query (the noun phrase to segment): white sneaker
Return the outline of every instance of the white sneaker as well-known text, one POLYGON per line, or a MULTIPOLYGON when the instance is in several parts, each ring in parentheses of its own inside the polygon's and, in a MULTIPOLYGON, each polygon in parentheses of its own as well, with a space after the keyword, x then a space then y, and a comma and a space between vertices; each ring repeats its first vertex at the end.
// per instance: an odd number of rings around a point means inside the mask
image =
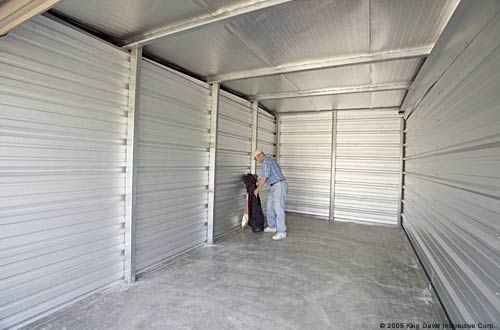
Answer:
POLYGON ((249 220, 248 218, 248 214, 244 214, 242 218, 242 224, 241 222, 242 229, 245 229, 248 225, 249 220))
POLYGON ((287 235, 286 233, 278 233, 271 238, 274 240, 279 240, 284 239, 288 236, 287 235))
POLYGON ((269 233, 276 233, 277 231, 277 229, 275 228, 266 227, 264 230, 264 232, 269 233))

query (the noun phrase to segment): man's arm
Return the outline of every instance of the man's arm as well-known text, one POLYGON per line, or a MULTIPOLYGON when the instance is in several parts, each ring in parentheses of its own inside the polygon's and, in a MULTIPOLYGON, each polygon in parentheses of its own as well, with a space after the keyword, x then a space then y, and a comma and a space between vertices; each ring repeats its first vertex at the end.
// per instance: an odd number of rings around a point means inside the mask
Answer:
POLYGON ((258 186, 254 191, 254 193, 256 197, 258 196, 260 191, 265 184, 267 180, 267 178, 261 178, 259 182, 258 186))

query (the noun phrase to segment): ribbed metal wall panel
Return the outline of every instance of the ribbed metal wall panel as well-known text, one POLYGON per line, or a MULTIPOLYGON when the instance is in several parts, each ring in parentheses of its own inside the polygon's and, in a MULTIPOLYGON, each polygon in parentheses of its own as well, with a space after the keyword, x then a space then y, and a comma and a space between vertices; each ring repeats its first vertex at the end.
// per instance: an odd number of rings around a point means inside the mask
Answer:
POLYGON ((249 173, 251 164, 252 130, 252 114, 251 103, 241 99, 221 90, 219 104, 219 111, 217 145, 216 172, 216 186, 214 228, 216 237, 220 236, 235 228, 240 225, 246 197, 246 191, 242 182, 242 177, 245 173, 249 173))
POLYGON ((148 61, 142 61, 138 137, 136 223, 136 251, 137 268, 139 272, 191 248, 206 242, 208 166, 209 160, 210 92, 208 84, 197 83, 173 71, 148 61))
POLYGON ((489 7, 487 12, 474 1, 463 1, 457 10, 461 15, 451 19, 452 29, 447 31, 440 45, 456 44, 455 39, 463 36, 454 34, 455 30, 462 32, 470 29, 482 31, 451 58, 447 47, 438 48, 430 60, 431 67, 439 63, 448 67, 440 76, 435 76, 433 71, 426 71, 418 80, 427 81, 436 77, 436 81, 425 94, 406 124, 403 225, 411 239, 453 323, 470 323, 474 324, 494 322, 497 329, 500 318, 500 154, 500 69, 500 8, 498 2, 485 2, 489 7), (491 19, 494 10, 497 14, 491 19))
POLYGON ((129 54, 45 17, 36 17, 0 39, 0 328, 7 329, 20 327, 99 289, 121 281, 124 275, 125 168, 127 128, 127 88, 129 77, 129 54))
POLYGON ((360 111, 337 111, 336 140, 334 220, 358 221, 374 223, 397 224, 400 186, 401 129, 402 121, 401 116, 395 111, 381 111, 364 110, 360 111))
MULTIPOLYGON (((258 109, 258 122, 257 143, 257 147, 263 151, 267 155, 276 158, 276 131, 277 127, 276 122, 276 118, 271 114, 267 112, 262 109, 258 109)), ((260 195, 264 212, 267 205, 267 200, 269 192, 269 186, 265 185, 263 189, 261 190, 260 195)), ((261 178, 261 164, 257 163, 257 173, 261 178)))
POLYGON ((280 135, 279 139, 280 147, 280 164, 288 182, 288 192, 286 206, 286 210, 290 212, 302 213, 324 217, 329 217, 330 209, 330 190, 332 143, 332 112, 321 112, 313 114, 284 114, 280 116, 280 135))

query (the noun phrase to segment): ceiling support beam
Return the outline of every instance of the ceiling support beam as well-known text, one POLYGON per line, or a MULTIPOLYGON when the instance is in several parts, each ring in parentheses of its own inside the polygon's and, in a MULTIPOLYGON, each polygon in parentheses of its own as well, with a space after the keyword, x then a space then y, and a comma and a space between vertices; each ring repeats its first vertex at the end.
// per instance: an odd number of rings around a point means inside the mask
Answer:
POLYGON ((0 36, 3 36, 20 24, 39 14, 43 13, 61 1, 59 0, 6 0, 4 1, 0 1, 0 36))
POLYGON ((368 85, 345 87, 340 87, 323 89, 304 91, 291 92, 272 94, 264 94, 258 95, 251 97, 251 100, 259 101, 266 100, 276 99, 295 98, 317 96, 347 94, 371 92, 385 91, 398 90, 406 90, 410 88, 411 83, 407 82, 397 82, 395 83, 389 83, 373 85, 368 85))
POLYGON ((224 11, 210 15, 208 14, 195 18, 172 25, 166 26, 133 38, 127 42, 123 47, 128 49, 139 46, 143 46, 153 42, 158 39, 173 35, 182 32, 205 26, 211 24, 240 16, 286 3, 293 1, 294 0, 261 0, 257 2, 253 1, 237 7, 228 8, 224 11))
POLYGON ((211 83, 260 77, 264 76, 275 75, 297 72, 348 66, 374 63, 388 61, 425 57, 430 54, 432 47, 412 49, 401 51, 379 53, 341 58, 324 59, 319 61, 313 61, 298 63, 286 64, 275 67, 271 67, 245 71, 230 73, 208 77, 207 81, 211 83))

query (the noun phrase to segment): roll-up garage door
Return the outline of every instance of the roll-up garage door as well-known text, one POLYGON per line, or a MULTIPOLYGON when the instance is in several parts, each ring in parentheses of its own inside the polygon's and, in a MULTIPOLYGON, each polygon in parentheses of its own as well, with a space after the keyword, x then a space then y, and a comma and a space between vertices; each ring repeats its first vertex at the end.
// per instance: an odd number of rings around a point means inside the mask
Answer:
POLYGON ((342 220, 394 224, 398 224, 398 213, 400 182, 401 148, 401 126, 402 120, 396 111, 385 111, 358 110, 354 111, 337 111, 336 133, 336 144, 334 206, 334 220, 342 220))
POLYGON ((221 90, 219 105, 216 169, 216 193, 214 225, 215 229, 215 236, 217 237, 239 226, 243 212, 246 196, 246 191, 242 182, 242 176, 246 173, 250 173, 251 157, 252 111, 250 102, 244 100, 231 95, 221 90))
POLYGON ((279 134, 280 152, 279 160, 283 171, 288 181, 288 192, 286 206, 286 211, 307 214, 323 217, 329 217, 330 209, 330 192, 332 141, 332 112, 310 114, 284 114, 280 116, 280 130, 279 134))
POLYGON ((36 17, 0 39, 0 329, 20 327, 96 290, 121 281, 124 275, 124 218, 125 182, 129 54, 45 17, 36 17))
MULTIPOLYGON (((257 146, 260 149, 267 155, 271 157, 276 158, 276 120, 274 116, 260 108, 259 107, 258 114, 257 146)), ((261 199, 264 212, 267 204, 267 200, 269 192, 269 186, 265 185, 260 194, 261 199)), ((257 162, 257 173, 261 178, 261 164, 257 162)))
POLYGON ((208 169, 209 161, 209 154, 208 150, 210 121, 210 91, 207 84, 199 83, 161 66, 148 61, 143 61, 141 71, 141 84, 138 136, 136 220, 136 236, 137 270, 141 271, 164 260, 189 249, 198 246, 206 241, 208 169))

